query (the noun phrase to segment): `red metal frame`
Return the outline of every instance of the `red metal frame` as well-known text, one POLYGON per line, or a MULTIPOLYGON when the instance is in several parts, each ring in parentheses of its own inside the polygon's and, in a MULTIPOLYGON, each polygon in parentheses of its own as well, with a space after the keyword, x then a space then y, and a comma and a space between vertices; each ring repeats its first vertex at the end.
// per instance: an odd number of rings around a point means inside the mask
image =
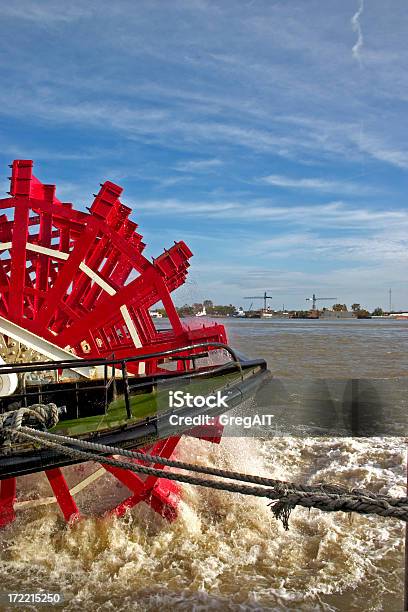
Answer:
MULTIPOLYGON (((105 469, 113 475, 132 492, 132 495, 125 500, 112 511, 116 516, 121 516, 129 509, 133 507, 142 501, 148 503, 157 513, 171 521, 177 518, 177 508, 181 493, 178 483, 161 479, 155 476, 148 476, 144 479, 139 475, 129 471, 102 464, 105 469)), ((143 451, 166 458, 171 457, 180 439, 180 436, 174 436, 164 440, 160 441, 143 451)), ((154 464, 155 469, 162 469, 165 467, 160 464, 154 464)), ((143 463, 139 460, 134 460, 135 463, 143 463)))
MULTIPOLYGON (((0 208, 8 212, 0 216, 0 315, 63 348, 68 348, 81 357, 100 357, 114 355, 120 357, 170 349, 196 342, 227 342, 223 325, 198 322, 194 328, 182 324, 169 294, 185 281, 192 253, 184 242, 178 242, 151 262, 143 254, 142 236, 136 232, 137 224, 128 218, 132 210, 120 202, 122 188, 108 181, 103 184, 87 213, 74 210, 71 204, 63 203, 55 197, 55 185, 43 185, 33 174, 33 162, 29 160, 15 160, 12 165, 10 197, 0 201, 0 208), (148 310, 158 303, 162 303, 168 316, 170 330, 156 331, 148 310)), ((136 366, 134 373, 150 374, 158 370, 161 361, 151 360, 136 366)))
MULTIPOLYGON (((114 355, 118 358, 169 350, 194 343, 227 341, 224 326, 201 321, 188 326, 182 323, 169 294, 185 281, 192 253, 184 242, 177 242, 151 262, 143 255, 144 243, 135 223, 128 218, 132 210, 120 202, 122 188, 108 181, 103 183, 88 212, 76 211, 70 203, 63 203, 55 196, 55 186, 42 184, 33 174, 33 162, 29 160, 15 160, 12 165, 10 197, 0 200, 0 251, 0 315, 33 333, 81 357, 104 357, 114 355), (148 310, 158 302, 162 303, 168 316, 170 330, 157 331, 148 310)), ((143 479, 133 472, 104 465, 105 469, 128 487, 132 494, 112 511, 120 516, 128 509, 143 501, 169 520, 176 519, 180 490, 176 483, 152 476, 143 479)), ((60 469, 53 469, 45 472, 65 520, 71 521, 81 516, 60 469)), ((1 481, 0 498, 0 527, 12 522, 15 516, 16 479, 1 481)), ((154 359, 129 365, 129 370, 140 375, 157 373, 165 359, 154 359)), ((151 453, 170 459, 180 438, 171 437, 147 449, 151 453)), ((210 428, 193 430, 191 434, 216 443, 221 441, 222 426, 217 424, 210 428)), ((192 360, 177 361, 177 369, 185 371, 193 368, 192 360)))

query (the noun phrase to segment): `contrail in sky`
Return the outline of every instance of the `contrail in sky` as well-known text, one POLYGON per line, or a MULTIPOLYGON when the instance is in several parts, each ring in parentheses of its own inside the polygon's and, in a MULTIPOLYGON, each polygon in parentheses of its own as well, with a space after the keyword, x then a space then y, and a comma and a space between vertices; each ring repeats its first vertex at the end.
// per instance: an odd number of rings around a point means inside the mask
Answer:
POLYGON ((361 27, 360 18, 363 12, 364 8, 364 0, 359 0, 359 4, 358 9, 351 19, 352 28, 357 34, 357 40, 352 49, 352 53, 354 58, 361 64, 361 52, 363 45, 364 41, 361 27))

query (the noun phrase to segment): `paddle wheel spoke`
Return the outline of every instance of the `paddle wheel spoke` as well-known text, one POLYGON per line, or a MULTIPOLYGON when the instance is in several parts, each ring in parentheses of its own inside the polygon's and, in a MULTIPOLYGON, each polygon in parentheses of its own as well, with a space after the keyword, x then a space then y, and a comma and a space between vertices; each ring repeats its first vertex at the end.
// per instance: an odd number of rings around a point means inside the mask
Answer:
MULTIPOLYGON (((181 493, 180 487, 176 483, 153 476, 149 476, 145 479, 134 473, 129 471, 102 464, 104 468, 126 486, 133 494, 111 511, 115 514, 121 517, 128 509, 133 507, 144 500, 154 510, 159 514, 171 521, 177 518, 177 508, 181 493)), ((141 450, 164 458, 171 458, 172 455, 180 439, 180 436, 174 436, 141 450)), ((154 464, 155 469, 163 469, 162 464, 154 464)), ((142 460, 134 460, 135 463, 142 463, 142 460)))
POLYGON ((52 489, 58 504, 66 521, 71 522, 80 518, 80 513, 78 508, 70 491, 62 472, 58 467, 50 470, 46 470, 45 473, 52 489))

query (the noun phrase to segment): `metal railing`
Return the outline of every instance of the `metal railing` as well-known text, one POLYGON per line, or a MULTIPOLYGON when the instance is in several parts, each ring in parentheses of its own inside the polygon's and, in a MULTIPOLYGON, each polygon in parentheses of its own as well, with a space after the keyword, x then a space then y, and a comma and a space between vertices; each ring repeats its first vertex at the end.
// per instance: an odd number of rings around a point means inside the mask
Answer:
MULTIPOLYGON (((50 395, 73 392, 77 395, 86 391, 104 390, 104 405, 106 414, 109 403, 109 390, 112 386, 116 387, 116 371, 120 370, 123 383, 123 391, 127 420, 132 418, 130 399, 131 391, 142 388, 151 383, 158 377, 166 376, 166 378, 176 377, 180 379, 193 378, 211 373, 216 374, 223 371, 227 367, 235 364, 243 377, 241 363, 233 349, 224 343, 216 342, 203 342, 157 352, 135 355, 129 357, 115 358, 114 354, 111 358, 74 359, 31 362, 25 362, 16 364, 0 363, 0 376, 14 373, 23 375, 23 381, 27 373, 46 371, 54 371, 87 367, 104 367, 103 383, 98 384, 100 379, 96 379, 97 384, 90 385, 84 384, 79 385, 79 379, 70 387, 67 383, 63 384, 56 382, 50 384, 56 386, 41 392, 41 383, 32 385, 36 390, 27 391, 27 386, 23 383, 23 392, 0 398, 0 401, 10 399, 17 401, 22 400, 27 407, 29 398, 36 397, 41 404, 42 395, 50 395), (180 360, 184 365, 184 371, 156 373, 149 376, 137 378, 132 376, 132 380, 139 381, 134 384, 129 384, 129 377, 128 364, 156 359, 169 357, 174 361, 180 360), (219 366, 209 366, 196 369, 196 360, 208 355, 208 352, 182 355, 187 352, 195 351, 199 349, 216 350, 223 349, 231 356, 231 361, 219 366), (193 364, 193 370, 186 370, 186 360, 191 360, 193 364), (108 375, 111 368, 111 376, 108 375)), ((77 413, 76 418, 80 418, 77 400, 77 413)))

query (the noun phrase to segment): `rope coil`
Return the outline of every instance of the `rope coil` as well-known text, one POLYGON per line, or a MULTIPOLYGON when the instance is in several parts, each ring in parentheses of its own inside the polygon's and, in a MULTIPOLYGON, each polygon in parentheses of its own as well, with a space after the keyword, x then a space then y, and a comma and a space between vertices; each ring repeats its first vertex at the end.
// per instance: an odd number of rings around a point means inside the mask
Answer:
POLYGON ((48 404, 34 404, 29 407, 20 407, 15 410, 11 410, 0 415, 0 444, 5 442, 10 446, 11 439, 15 430, 19 430, 24 423, 33 427, 39 427, 45 430, 53 427, 58 423, 60 410, 53 402, 48 404))

